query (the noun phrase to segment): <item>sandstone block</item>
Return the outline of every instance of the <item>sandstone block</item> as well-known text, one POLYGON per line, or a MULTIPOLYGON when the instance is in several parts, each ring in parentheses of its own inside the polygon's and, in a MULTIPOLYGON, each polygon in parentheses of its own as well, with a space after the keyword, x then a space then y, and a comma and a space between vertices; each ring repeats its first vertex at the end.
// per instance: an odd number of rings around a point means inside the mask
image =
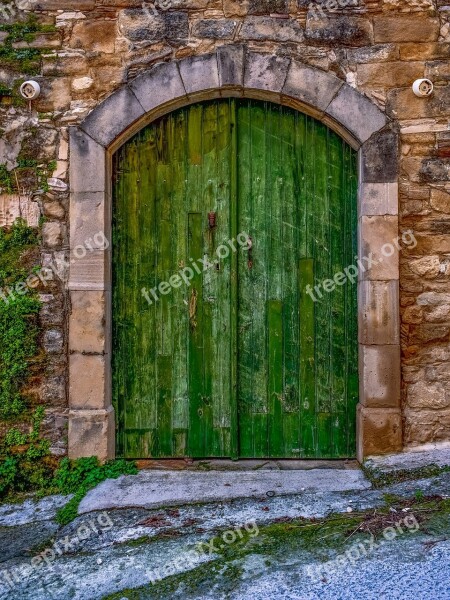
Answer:
POLYGON ((264 90, 276 93, 281 93, 282 88, 286 79, 287 72, 290 62, 288 58, 278 56, 269 54, 264 54, 249 52, 246 57, 244 84, 246 88, 264 90))
POLYGON ((70 47, 92 52, 99 52, 107 54, 113 53, 115 48, 115 42, 117 33, 116 28, 116 22, 112 20, 103 20, 97 19, 92 21, 84 21, 76 23, 73 28, 69 43, 70 47))
POLYGON ((359 236, 360 252, 360 256, 363 257, 362 261, 366 270, 360 274, 361 280, 383 281, 399 279, 399 252, 397 243, 398 233, 398 216, 364 216, 360 218, 359 236))
POLYGON ((401 411, 397 409, 382 408, 380 409, 364 407, 359 403, 357 413, 357 437, 358 441, 357 456, 360 463, 369 456, 376 455, 400 452, 402 449, 402 424, 401 411))
POLYGON ((409 87, 414 80, 423 77, 425 67, 423 62, 412 61, 412 62, 396 62, 389 62, 389 66, 382 62, 375 64, 360 64, 357 68, 357 81, 359 86, 363 86, 390 88, 409 87))
POLYGON ((439 274, 441 269, 441 265, 440 260, 438 255, 433 255, 410 261, 409 265, 412 271, 421 277, 428 279, 432 279, 436 278, 439 274))
MULTIPOLYGON (((386 113, 390 116, 397 119, 404 120, 412 119, 441 118, 443 113, 450 104, 450 86, 436 86, 432 96, 426 99, 416 97, 411 92, 411 87, 391 90, 388 92, 386 106, 386 113)), ((432 132, 433 128, 430 122, 431 127, 429 126, 424 129, 432 132)))
POLYGON ((282 90, 282 95, 299 100, 313 107, 317 113, 323 112, 337 93, 343 84, 343 81, 333 75, 320 70, 311 68, 295 61, 291 62, 285 84, 282 90))
POLYGON ((186 96, 186 92, 176 63, 160 63, 150 70, 139 76, 130 83, 130 87, 133 92, 146 112, 175 99, 186 96))
POLYGON ((70 271, 69 289, 74 290, 105 290, 109 289, 110 283, 110 269, 107 251, 99 250, 87 250, 85 255, 80 249, 74 248, 70 254, 70 260, 71 264, 70 271))
POLYGON ((83 353, 104 353, 106 349, 105 342, 106 295, 104 291, 74 291, 70 292, 71 308, 69 330, 69 351, 83 353))
POLYGON ((46 247, 51 248, 57 248, 62 244, 63 240, 63 231, 62 226, 60 222, 53 221, 44 223, 42 227, 42 237, 43 243, 46 247))
POLYGON ((402 61, 417 60, 424 60, 446 58, 450 57, 450 43, 404 43, 399 46, 400 58, 402 61))
POLYGON ((69 389, 71 410, 96 410, 105 408, 106 396, 105 382, 106 367, 105 363, 106 357, 102 355, 86 355, 75 353, 70 355, 69 366, 69 376, 70 384, 69 389))
POLYGON ((107 409, 97 410, 71 410, 69 416, 69 430, 68 435, 69 447, 68 452, 70 458, 74 459, 82 457, 97 456, 101 461, 112 460, 115 456, 115 421, 113 407, 107 409))
POLYGON ((104 192, 106 184, 106 170, 105 153, 104 148, 83 131, 73 126, 70 130, 70 182, 72 192, 104 192))
POLYGON ((362 183, 359 192, 359 212, 360 216, 365 215, 398 215, 398 183, 362 183))
POLYGON ((378 346, 371 346, 361 345, 359 352, 360 401, 363 406, 370 407, 379 408, 383 407, 396 408, 400 406, 400 379, 401 375, 400 356, 400 348, 398 345, 378 346))
POLYGON ((442 441, 447 442, 450 437, 450 409, 440 410, 406 409, 404 414, 405 416, 405 445, 410 446, 416 446, 421 444, 441 442, 442 441))
POLYGON ((137 120, 145 114, 144 109, 138 101, 136 97, 128 86, 125 86, 116 91, 92 111, 81 124, 81 128, 91 137, 96 141, 107 148, 117 137, 137 120))
POLYGON ((400 328, 399 319, 399 296, 398 281, 393 280, 391 281, 362 281, 358 283, 359 303, 360 308, 359 317, 359 340, 361 344, 374 345, 382 345, 399 344, 399 332, 400 328))
POLYGON ((442 383, 429 383, 422 380, 407 387, 407 403, 410 408, 415 409, 421 408, 437 410, 446 408, 450 408, 450 394, 446 390, 446 386, 442 383))
POLYGON ((391 16, 377 16, 374 20, 374 35, 375 43, 392 42, 432 42, 437 41, 439 35, 440 23, 438 18, 424 17, 417 15, 405 16, 396 14, 391 16))
POLYGON ((326 110, 326 115, 330 116, 345 128, 355 139, 361 143, 366 141, 376 132, 386 125, 386 117, 370 100, 347 85, 344 84, 326 110))
POLYGON ((106 209, 105 196, 102 192, 84 193, 78 193, 76 192, 71 195, 70 208, 70 248, 74 249, 78 248, 77 254, 83 254, 82 247, 89 251, 93 249, 106 249, 111 244, 105 233, 106 219, 106 209))
POLYGON ((187 95, 206 90, 219 88, 219 78, 216 54, 211 54, 197 57, 190 57, 180 61, 179 66, 181 76, 187 95))

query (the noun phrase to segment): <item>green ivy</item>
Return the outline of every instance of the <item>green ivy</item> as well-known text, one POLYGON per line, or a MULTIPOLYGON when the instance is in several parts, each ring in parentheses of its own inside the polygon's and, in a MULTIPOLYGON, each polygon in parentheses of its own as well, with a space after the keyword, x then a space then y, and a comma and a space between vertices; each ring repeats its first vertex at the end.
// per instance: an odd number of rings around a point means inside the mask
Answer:
POLYGON ((59 469, 55 472, 54 485, 63 494, 74 494, 73 498, 63 507, 58 511, 57 520, 60 524, 66 524, 73 520, 77 515, 78 505, 88 491, 106 479, 115 479, 124 474, 136 474, 138 471, 135 463, 126 461, 122 459, 107 462, 101 465, 96 457, 89 457, 72 461, 67 458, 62 459, 59 469))
POLYGON ((38 352, 38 315, 41 304, 35 293, 28 289, 27 295, 9 294, 9 290, 14 288, 15 284, 24 281, 30 273, 29 254, 36 246, 38 242, 37 232, 27 226, 23 220, 17 220, 10 230, 0 228, 0 287, 7 300, 0 297, 0 418, 8 419, 19 415, 25 409, 25 402, 22 393, 23 385, 28 380, 30 364, 38 352))

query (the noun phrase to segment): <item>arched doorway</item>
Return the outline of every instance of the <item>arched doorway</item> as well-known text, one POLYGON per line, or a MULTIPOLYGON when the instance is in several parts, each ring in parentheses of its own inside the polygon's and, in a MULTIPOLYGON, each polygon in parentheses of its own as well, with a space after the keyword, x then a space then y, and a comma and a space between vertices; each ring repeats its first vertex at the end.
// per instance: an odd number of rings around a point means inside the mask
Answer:
POLYGON ((357 280, 344 270, 357 259, 357 154, 345 141, 319 121, 298 111, 269 102, 241 99, 223 99, 189 105, 165 116, 142 129, 113 155, 113 318, 112 361, 113 401, 117 417, 117 455, 132 458, 163 457, 328 458, 351 457, 356 455, 356 407, 358 398, 357 280))

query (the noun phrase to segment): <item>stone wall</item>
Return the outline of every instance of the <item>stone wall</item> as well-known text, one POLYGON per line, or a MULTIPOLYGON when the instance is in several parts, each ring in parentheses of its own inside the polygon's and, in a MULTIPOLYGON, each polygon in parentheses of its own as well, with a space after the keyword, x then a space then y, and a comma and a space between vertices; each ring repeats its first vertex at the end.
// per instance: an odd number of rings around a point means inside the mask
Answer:
MULTIPOLYGON (((13 12, 13 21, 27 20, 29 8, 43 25, 55 25, 55 31, 45 27, 31 39, 14 42, 16 48, 38 48, 38 74, 32 76, 41 83, 43 93, 30 110, 5 96, 0 105, 0 163, 13 170, 24 151, 45 164, 56 160, 56 168, 49 176, 49 191, 19 181, 18 193, 37 203, 46 220, 43 226, 42 255, 43 265, 58 264, 51 290, 43 290, 43 344, 50 357, 39 395, 48 407, 47 430, 54 441, 53 450, 62 453, 67 407, 67 302, 64 267, 68 246, 68 127, 81 121, 104 97, 155 63, 207 53, 219 46, 239 42, 259 51, 294 57, 302 62, 333 73, 369 97, 399 125, 401 145, 399 164, 396 156, 386 155, 385 163, 378 166, 378 176, 391 182, 392 170, 399 170, 400 232, 413 229, 418 246, 405 248, 401 256, 400 285, 401 290, 402 398, 404 413, 404 446, 450 440, 450 26, 450 8, 441 0, 327 0, 311 3, 307 0, 157 0, 153 3, 140 0, 16 0, 23 10, 13 12), (424 76, 434 80, 435 94, 427 99, 415 98, 410 87, 413 81, 424 76)), ((0 64, 0 83, 14 90, 28 73, 0 64)), ((15 200, 1 197, 0 207, 15 200)), ((0 45, 6 36, 0 31, 0 45)))

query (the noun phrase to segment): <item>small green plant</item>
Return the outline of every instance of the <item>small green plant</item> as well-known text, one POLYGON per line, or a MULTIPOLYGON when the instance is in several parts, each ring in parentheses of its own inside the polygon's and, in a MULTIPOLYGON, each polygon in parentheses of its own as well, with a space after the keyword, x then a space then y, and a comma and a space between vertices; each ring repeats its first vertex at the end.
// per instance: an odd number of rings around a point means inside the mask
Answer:
POLYGON ((49 441, 39 437, 39 432, 44 416, 44 407, 38 407, 32 417, 32 429, 28 434, 13 428, 6 432, 0 446, 0 498, 15 492, 38 491, 46 490, 52 482, 53 467, 53 459, 49 455, 49 441))
POLYGON ((422 501, 424 498, 424 494, 422 490, 417 490, 414 494, 416 501, 422 501))
POLYGON ((33 48, 18 48, 13 45, 18 42, 24 42, 31 43, 35 38, 36 34, 56 31, 55 27, 39 23, 35 15, 31 15, 27 21, 8 24, 0 24, 0 30, 9 33, 0 48, 0 60, 3 66, 31 75, 39 73, 40 64, 41 49, 33 48))
POLYGON ((57 521, 61 524, 66 524, 73 520, 77 515, 78 505, 88 491, 106 479, 115 479, 124 474, 135 474, 138 472, 135 463, 122 460, 109 461, 101 465, 96 457, 90 457, 88 458, 81 458, 75 461, 66 458, 62 459, 59 467, 55 474, 54 481, 55 487, 63 494, 74 494, 73 498, 63 507, 59 511, 57 515, 57 521))

